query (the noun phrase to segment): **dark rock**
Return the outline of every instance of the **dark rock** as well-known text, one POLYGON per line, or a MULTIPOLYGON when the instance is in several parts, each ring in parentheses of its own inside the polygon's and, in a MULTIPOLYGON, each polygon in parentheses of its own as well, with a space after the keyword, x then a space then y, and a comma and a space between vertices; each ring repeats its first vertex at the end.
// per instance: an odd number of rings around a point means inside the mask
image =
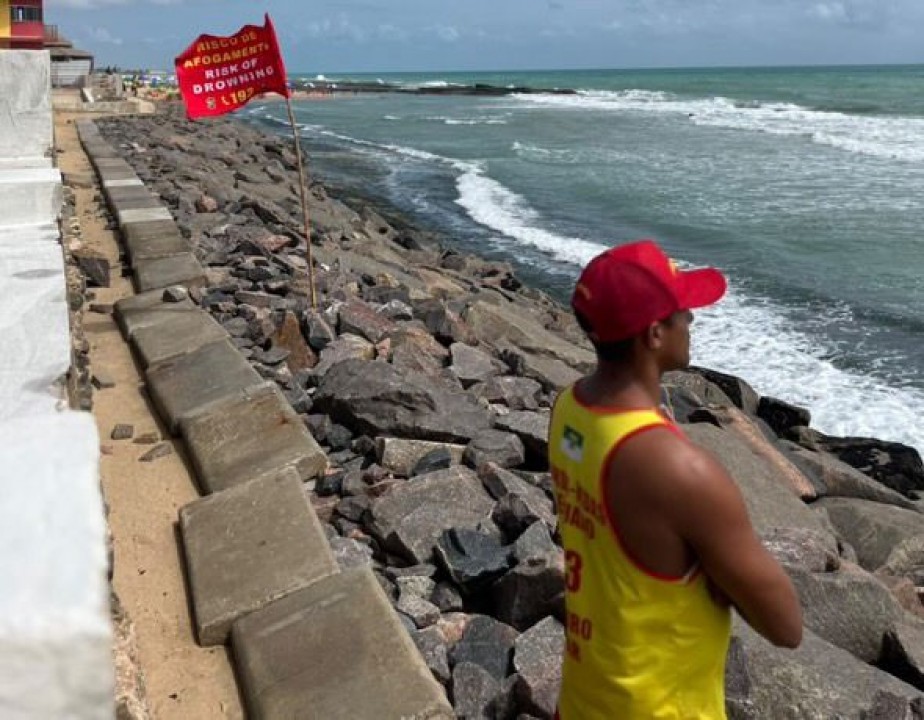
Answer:
POLYGON ((814 507, 824 508, 840 536, 856 550, 859 564, 868 571, 875 571, 887 561, 894 548, 911 537, 921 534, 924 527, 924 515, 918 512, 864 500, 841 498, 825 498, 815 503, 814 507))
POLYGON ((336 471, 319 477, 315 482, 315 493, 321 497, 326 497, 341 494, 344 475, 344 471, 336 471))
POLYGON ((921 697, 911 700, 891 692, 877 691, 873 699, 872 705, 869 710, 861 715, 861 720, 924 720, 924 701, 921 697))
POLYGON ((248 321, 242 317, 234 317, 222 323, 223 328, 228 332, 231 337, 236 338, 241 338, 247 334, 249 327, 248 321))
POLYGON ((442 533, 434 549, 435 557, 453 580, 466 594, 474 594, 500 576, 510 567, 509 548, 504 547, 493 537, 473 530, 461 528, 453 528, 442 533))
POLYGON ((687 371, 699 374, 712 383, 719 387, 736 406, 750 416, 756 416, 759 402, 759 396, 750 385, 738 377, 701 367, 690 366, 687 371))
POLYGON ((307 415, 304 419, 305 425, 317 442, 321 444, 327 444, 327 435, 333 424, 327 415, 314 413, 307 415))
POLYGON ((74 259, 81 272, 85 275, 88 287, 110 287, 110 264, 108 259, 102 256, 97 255, 82 251, 74 252, 74 259))
POLYGON ((157 445, 147 452, 138 458, 138 462, 150 462, 169 455, 173 452, 171 445, 168 443, 162 443, 157 445))
POLYGON ((888 674, 857 660, 853 655, 823 640, 809 630, 805 631, 802 644, 797 650, 776 648, 760 637, 742 621, 736 618, 734 626, 734 637, 738 638, 740 652, 737 659, 750 681, 750 690, 746 697, 736 698, 739 709, 743 704, 752 714, 731 716, 760 719, 769 718, 859 718, 871 707, 876 693, 881 690, 911 699, 919 696, 919 691, 888 674))
POLYGON ((436 566, 428 563, 424 563, 406 567, 393 567, 395 566, 386 567, 384 571, 386 576, 390 579, 395 581, 399 578, 406 577, 423 577, 431 580, 435 575, 437 571, 436 566))
POLYGON ((320 354, 320 360, 314 369, 316 377, 323 378, 331 368, 347 360, 359 360, 363 361, 372 360, 375 355, 374 346, 366 340, 355 335, 346 334, 329 343, 320 354))
POLYGON ((376 448, 376 443, 373 439, 366 435, 362 435, 354 440, 351 445, 351 449, 358 455, 370 455, 376 448))
POLYGON ((342 425, 334 423, 329 426, 325 434, 325 443, 333 450, 343 450, 350 449, 352 444, 353 436, 349 429, 342 425))
POLYGON ((537 520, 544 522, 551 532, 556 528, 557 518, 552 504, 546 493, 517 475, 492 463, 486 463, 479 467, 479 476, 491 495, 499 500, 510 497, 511 501, 507 502, 498 517, 491 516, 496 521, 501 520, 505 526, 498 525, 507 532, 509 537, 515 538, 527 527, 537 520), (518 502, 513 502, 511 498, 517 498, 518 502))
POLYGON ((364 515, 370 508, 371 501, 367 496, 361 495, 344 497, 336 506, 336 512, 341 516, 356 523, 362 523, 364 515))
POLYGON ((430 598, 435 588, 436 584, 431 578, 423 575, 406 575, 393 578, 396 584, 400 595, 412 595, 426 599, 430 598))
POLYGON ((419 373, 425 376, 436 376, 440 374, 449 355, 449 351, 433 338, 425 329, 412 325, 408 325, 390 334, 391 344, 390 361, 396 368, 419 373))
POLYGON ((519 706, 545 720, 552 720, 555 715, 561 681, 561 661, 565 646, 565 634, 563 626, 553 618, 547 618, 532 627, 517 638, 514 645, 513 666, 519 677, 516 686, 516 693, 519 706))
POLYGON ((334 332, 323 316, 323 315, 314 310, 307 310, 302 319, 303 336, 307 339, 308 343, 315 351, 320 352, 326 348, 336 337, 334 332))
POLYGON ((298 319, 290 310, 284 313, 283 319, 272 338, 273 346, 288 350, 289 354, 285 360, 289 369, 294 373, 312 368, 318 364, 318 356, 304 339, 298 319))
POLYGON ((481 430, 490 427, 491 416, 470 396, 424 382, 416 375, 384 363, 351 359, 339 363, 325 375, 314 397, 315 407, 357 432, 371 436, 386 435, 403 436, 442 441, 468 441, 481 430))
POLYGON ((525 411, 513 411, 506 415, 497 417, 495 424, 498 428, 514 433, 520 437, 528 451, 538 458, 547 458, 548 425, 550 417, 548 413, 525 411))
POLYGON ((422 629, 433 625, 440 619, 440 610, 433 604, 421 597, 408 593, 401 593, 395 605, 396 610, 411 618, 417 628, 422 629))
POLYGON ((464 445, 441 443, 403 438, 379 437, 376 441, 376 458, 381 465, 396 475, 404 477, 408 477, 412 475, 418 462, 425 456, 435 450, 444 450, 449 453, 453 464, 460 464, 464 449, 464 445))
POLYGON ((289 357, 291 353, 288 349, 274 346, 267 350, 262 350, 254 348, 252 358, 258 362, 272 366, 279 365, 289 357))
POLYGON ((430 601, 436 605, 443 613, 463 610, 464 606, 464 602, 461 594, 457 588, 452 583, 446 582, 437 583, 430 597, 430 601))
POLYGON ((486 615, 476 615, 471 618, 459 642, 452 649, 450 655, 451 665, 455 666, 464 663, 472 663, 479 666, 488 672, 490 676, 500 681, 508 674, 514 644, 519 633, 513 628, 486 615))
POLYGON ((119 423, 114 426, 111 432, 111 440, 118 440, 131 439, 134 434, 134 426, 130 424, 125 424, 119 423))
POLYGON ((373 552, 371 546, 350 538, 336 537, 329 539, 330 550, 340 570, 343 571, 368 565, 372 563, 373 552))
POLYGON ((413 310, 407 302, 397 299, 391 299, 378 310, 379 313, 393 321, 405 321, 413 319, 413 310))
POLYGON ((581 377, 581 373, 557 357, 550 356, 544 353, 531 353, 509 345, 499 347, 500 356, 514 374, 537 381, 545 391, 556 393, 573 384, 581 377))
POLYGON ((538 381, 529 378, 513 376, 503 376, 499 377, 492 377, 485 382, 474 385, 469 389, 475 396, 486 400, 490 403, 502 403, 506 405, 512 410, 535 410, 539 407, 538 402, 542 387, 538 381))
POLYGON ((767 396, 762 396, 759 401, 757 409, 757 416, 764 420, 778 436, 784 436, 791 427, 798 426, 810 426, 811 415, 808 409, 792 405, 781 400, 767 396))
MULTIPOLYGON (((662 405, 666 408, 668 413, 676 422, 685 423, 694 423, 699 416, 698 411, 702 410, 706 404, 704 400, 688 387, 683 385, 662 384, 662 405)), ((706 382, 702 377, 694 376, 705 384, 706 382)))
POLYGON ((449 347, 452 360, 450 369, 466 389, 475 383, 485 381, 491 377, 498 374, 499 370, 496 363, 491 356, 478 349, 462 343, 454 343, 449 347))
POLYGON ((894 546, 887 558, 877 572, 881 572, 896 576, 909 577, 916 586, 924 587, 924 531, 923 533, 908 538, 894 546))
POLYGON ((502 690, 501 678, 494 677, 484 669, 478 665, 466 662, 461 662, 454 667, 452 675, 452 688, 453 708, 456 715, 461 720, 490 720, 495 717, 494 708, 495 700, 502 690))
POLYGON ((373 343, 377 343, 388 334, 396 329, 395 325, 385 316, 377 312, 369 305, 359 300, 353 299, 343 304, 339 309, 339 333, 351 333, 365 338, 373 343))
POLYGON ((810 444, 810 449, 821 450, 832 454, 842 461, 890 488, 912 499, 917 492, 924 491, 924 464, 918 452, 913 448, 900 443, 868 438, 840 438, 824 436, 818 434, 815 441, 810 444))
POLYGON ((880 483, 829 454, 810 450, 784 440, 781 444, 783 450, 792 461, 813 484, 816 488, 819 496, 836 497, 849 497, 874 501, 914 510, 915 504, 904 496, 880 483))
POLYGON ((448 659, 448 646, 439 629, 435 627, 426 627, 428 628, 411 633, 411 637, 427 666, 441 684, 446 685, 451 677, 448 659))
POLYGON ((517 563, 525 563, 531 559, 540 558, 556 551, 556 546, 545 522, 538 521, 529 526, 517 539, 513 547, 513 556, 517 563))
POLYGON ((766 548, 784 565, 798 567, 814 573, 833 572, 841 566, 836 539, 830 534, 804 528, 775 528, 764 533, 761 538, 766 548))
POLYGON ((310 412, 313 404, 309 395, 300 386, 296 385, 294 387, 283 391, 284 396, 296 413, 301 414, 306 414, 310 412))
POLYGON ((525 460, 525 449, 523 443, 516 434, 494 430, 484 430, 474 437, 466 448, 463 460, 470 466, 476 469, 486 462, 492 462, 501 467, 506 468, 520 466, 525 460))
POLYGON ((162 439, 159 433, 155 431, 148 431, 137 436, 133 439, 133 443, 138 444, 153 444, 157 443, 162 439))
POLYGON ((924 691, 924 624, 913 624, 906 622, 897 622, 893 628, 886 634, 882 656, 879 666, 890 673, 924 691))
POLYGON ((557 549, 547 555, 530 558, 516 566, 494 584, 493 597, 498 619, 520 630, 526 629, 548 614, 564 618, 564 565, 562 552, 557 549))
POLYGON ((453 455, 448 447, 443 446, 435 448, 424 455, 415 463, 409 474, 410 477, 426 474, 451 467, 454 461, 453 455))
POLYGON ((186 287, 182 286, 171 286, 164 289, 162 296, 163 303, 177 303, 182 302, 188 299, 189 293, 186 287))
POLYGON ((443 301, 437 299, 413 300, 412 305, 414 317, 423 321, 429 333, 441 343, 448 346, 455 342, 471 343, 474 339, 470 330, 465 322, 457 315, 449 309, 443 301))
POLYGON ((394 302, 404 306, 410 314, 405 317, 397 318, 391 316, 383 307, 378 310, 392 319, 401 319, 408 320, 412 318, 412 312, 410 308, 410 294, 408 288, 403 286, 395 287, 387 285, 373 285, 362 289, 363 298, 366 302, 387 306, 394 302))
POLYGON ((900 608, 887 588, 873 576, 845 562, 840 572, 816 574, 790 566, 788 572, 798 592, 803 609, 804 625, 820 637, 866 662, 875 662, 881 654, 883 638, 901 614, 900 608))
POLYGON ((477 478, 470 470, 461 466, 455 466, 449 469, 419 476, 396 486, 372 502, 370 531, 385 547, 415 563, 427 562, 432 558, 434 546, 444 531, 451 529, 473 529, 490 515, 494 503, 477 478))

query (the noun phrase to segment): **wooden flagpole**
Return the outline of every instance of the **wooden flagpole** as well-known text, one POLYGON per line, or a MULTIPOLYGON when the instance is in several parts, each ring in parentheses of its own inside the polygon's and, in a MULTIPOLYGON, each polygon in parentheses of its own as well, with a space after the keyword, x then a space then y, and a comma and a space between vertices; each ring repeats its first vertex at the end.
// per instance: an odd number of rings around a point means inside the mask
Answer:
POLYGON ((300 144, 300 139, 293 112, 290 98, 285 96, 289 121, 292 128, 299 176, 301 200, 305 233, 311 308, 316 310, 317 306, 312 255, 311 233, 309 222, 309 213, 307 195, 307 186, 300 144))

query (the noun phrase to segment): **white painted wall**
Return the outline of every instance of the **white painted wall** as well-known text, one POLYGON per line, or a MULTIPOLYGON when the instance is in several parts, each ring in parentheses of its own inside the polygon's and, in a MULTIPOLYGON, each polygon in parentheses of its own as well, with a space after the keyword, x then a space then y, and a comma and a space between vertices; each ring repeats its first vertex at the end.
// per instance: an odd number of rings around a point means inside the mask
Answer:
POLYGON ((51 167, 52 127, 47 52, 0 50, 0 439, 0 718, 12 720, 105 719, 114 715, 114 690, 106 573, 105 524, 99 480, 99 441, 93 416, 68 410, 60 380, 70 364, 70 343, 63 256, 57 222, 61 199, 60 174, 51 167))

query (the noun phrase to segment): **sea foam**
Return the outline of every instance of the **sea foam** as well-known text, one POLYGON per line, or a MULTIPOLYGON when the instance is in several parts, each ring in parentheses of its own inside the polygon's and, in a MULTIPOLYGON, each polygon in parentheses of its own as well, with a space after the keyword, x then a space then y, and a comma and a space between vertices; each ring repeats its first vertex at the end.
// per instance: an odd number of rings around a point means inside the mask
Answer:
POLYGON ((808 138, 813 142, 853 153, 912 162, 924 162, 924 118, 904 118, 861 115, 815 110, 788 103, 746 103, 719 96, 710 98, 684 98, 663 92, 639 90, 620 91, 583 91, 575 95, 516 95, 519 102, 573 110, 589 110, 620 112, 643 112, 681 115, 696 125, 808 138))

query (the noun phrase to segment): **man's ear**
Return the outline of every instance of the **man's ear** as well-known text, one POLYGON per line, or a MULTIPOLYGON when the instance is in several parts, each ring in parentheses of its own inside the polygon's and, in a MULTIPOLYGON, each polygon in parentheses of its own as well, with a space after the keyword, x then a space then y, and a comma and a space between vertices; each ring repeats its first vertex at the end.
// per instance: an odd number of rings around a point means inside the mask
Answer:
POLYGON ((662 323, 657 322, 650 324, 642 335, 642 339, 645 345, 648 350, 657 350, 661 348, 663 343, 663 333, 664 331, 662 323))

